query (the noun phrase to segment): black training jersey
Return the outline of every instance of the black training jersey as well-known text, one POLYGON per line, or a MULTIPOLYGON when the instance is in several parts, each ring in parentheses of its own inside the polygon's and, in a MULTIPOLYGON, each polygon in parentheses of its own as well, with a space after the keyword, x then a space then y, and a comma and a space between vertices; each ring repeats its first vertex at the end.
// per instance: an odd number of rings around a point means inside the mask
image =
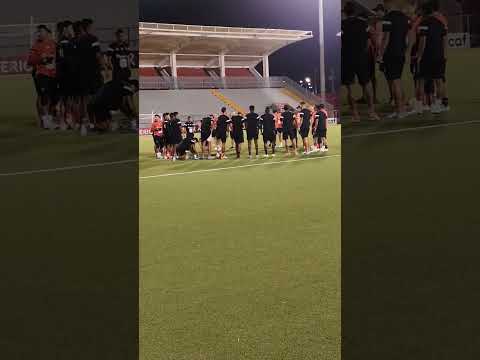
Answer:
POLYGON ((310 110, 305 108, 306 109, 302 109, 301 113, 302 119, 301 129, 309 129, 311 124, 310 122, 312 114, 310 110))
POLYGON ((182 124, 180 120, 175 118, 171 120, 173 130, 175 134, 181 134, 181 130, 182 124))
POLYGON ((287 111, 282 113, 283 129, 288 131, 294 129, 294 115, 291 111, 287 111))
POLYGON ((186 137, 187 139, 191 139, 194 137, 195 127, 193 121, 189 120, 187 120, 184 125, 184 126, 186 133, 186 137))
POLYGON ((212 122, 212 118, 210 117, 206 117, 202 119, 201 126, 201 131, 205 133, 206 132, 210 132, 211 130, 212 122))
POLYGON ((317 128, 322 130, 327 128, 327 116, 326 112, 322 111, 320 111, 316 113, 317 118, 318 116, 317 128))
POLYGON ((389 42, 385 51, 384 56, 388 58, 397 57, 404 57, 407 47, 407 38, 410 27, 410 19, 407 15, 400 11, 390 11, 384 18, 383 21, 383 32, 390 34, 389 42))
POLYGON ((430 60, 442 60, 445 58, 444 49, 444 39, 447 34, 447 26, 434 16, 429 16, 424 19, 420 24, 418 30, 419 32, 418 37, 426 37, 426 43, 423 58, 430 60))
POLYGON ((367 56, 368 54, 368 49, 369 27, 367 22, 365 19, 357 17, 348 17, 342 21, 341 25, 342 33, 341 39, 342 47, 342 59, 349 60, 355 59, 362 55, 367 56))
POLYGON ((57 73, 57 77, 65 77, 73 74, 78 71, 78 58, 76 42, 73 39, 63 38, 57 43, 57 53, 56 57, 57 67, 56 65, 57 73))
POLYGON ((228 124, 230 121, 229 117, 223 114, 219 116, 217 120, 217 124, 216 131, 217 129, 217 134, 226 134, 227 130, 228 124))
POLYGON ((132 57, 133 53, 129 46, 128 42, 115 42, 110 44, 107 50, 107 54, 109 58, 112 65, 112 77, 115 79, 129 79, 131 75, 132 61, 132 57))
POLYGON ((165 136, 170 137, 172 133, 172 125, 171 120, 165 120, 164 125, 164 130, 165 136))
POLYGON ((232 123, 233 131, 236 132, 241 132, 243 129, 243 117, 239 115, 235 115, 233 116, 232 117, 232 123))
POLYGON ((273 114, 269 113, 266 113, 261 116, 262 122, 263 131, 269 133, 269 132, 273 132, 275 129, 275 118, 273 114))
POLYGON ((79 55, 81 67, 84 73, 91 74, 96 74, 100 73, 100 65, 97 58, 98 54, 101 52, 100 43, 97 37, 91 34, 86 34, 79 38, 77 43, 78 45, 79 55))
POLYGON ((259 126, 260 117, 259 116, 257 113, 251 112, 253 113, 248 113, 246 116, 246 126, 248 131, 254 131, 258 130, 259 126))

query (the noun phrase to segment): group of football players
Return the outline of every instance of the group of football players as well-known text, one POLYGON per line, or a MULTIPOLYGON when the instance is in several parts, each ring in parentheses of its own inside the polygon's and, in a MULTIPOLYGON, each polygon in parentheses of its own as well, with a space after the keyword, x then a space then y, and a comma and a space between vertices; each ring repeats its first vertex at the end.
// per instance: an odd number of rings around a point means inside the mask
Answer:
POLYGON ((267 107, 262 115, 255 112, 255 106, 251 105, 247 114, 234 112, 228 115, 226 107, 221 108, 221 114, 217 116, 213 114, 204 117, 201 121, 200 126, 196 126, 190 115, 184 123, 180 120, 177 112, 172 113, 156 114, 152 120, 151 131, 154 143, 155 158, 169 160, 202 159, 227 159, 226 150, 227 137, 231 138, 231 146, 237 159, 241 158, 241 148, 246 136, 248 147, 248 158, 253 159, 253 145, 255 149, 255 158, 259 158, 259 145, 258 140, 261 134, 263 139, 264 157, 275 157, 278 137, 278 147, 283 148, 287 154, 298 154, 299 145, 298 136, 302 138, 303 154, 307 155, 317 151, 324 152, 328 151, 327 138, 328 116, 325 106, 321 104, 312 107, 302 103, 296 110, 287 105, 280 109, 267 107), (314 143, 310 145, 311 135, 314 143), (200 138, 195 137, 199 131, 200 138), (196 149, 198 143, 201 149, 196 149))
POLYGON ((39 127, 46 129, 78 130, 83 136, 91 132, 102 132, 118 128, 118 122, 112 122, 112 112, 119 111, 130 121, 128 128, 137 129, 138 114, 133 96, 138 92, 138 81, 131 76, 135 61, 135 52, 131 49, 124 29, 115 30, 115 41, 102 51, 100 40, 94 34, 92 19, 84 19, 74 22, 67 20, 58 23, 54 32, 46 25, 38 25, 37 30, 37 37, 29 53, 28 62, 32 69, 32 74, 37 95, 37 107, 39 127))
POLYGON ((383 4, 378 4, 373 10, 374 16, 360 12, 354 2, 348 0, 343 9, 345 17, 342 23, 342 83, 347 89, 347 98, 352 112, 353 122, 361 121, 356 103, 368 103, 369 120, 380 120, 374 108, 377 101, 377 87, 376 70, 380 70, 385 76, 390 94, 390 102, 395 110, 386 118, 401 118, 425 112, 436 114, 449 110, 446 82, 447 35, 448 25, 446 18, 439 12, 439 0, 427 0, 413 8, 412 2, 401 0, 385 0, 383 4), (403 78, 404 68, 408 59, 413 80, 415 97, 409 101, 406 96, 403 78), (352 87, 356 77, 363 91, 362 99, 354 100, 352 87))

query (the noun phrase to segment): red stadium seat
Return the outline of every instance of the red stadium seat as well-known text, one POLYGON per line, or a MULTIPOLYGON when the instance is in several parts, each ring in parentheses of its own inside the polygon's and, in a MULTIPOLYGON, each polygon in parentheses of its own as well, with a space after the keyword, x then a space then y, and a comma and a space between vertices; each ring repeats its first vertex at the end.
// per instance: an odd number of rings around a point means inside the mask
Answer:
POLYGON ((253 75, 248 68, 226 68, 226 77, 253 77, 253 75))
POLYGON ((157 76, 159 75, 156 70, 155 68, 147 67, 141 67, 140 70, 140 76, 145 77, 152 77, 157 76))
POLYGON ((203 68, 178 68, 177 71, 177 76, 180 77, 207 77, 209 76, 203 68))

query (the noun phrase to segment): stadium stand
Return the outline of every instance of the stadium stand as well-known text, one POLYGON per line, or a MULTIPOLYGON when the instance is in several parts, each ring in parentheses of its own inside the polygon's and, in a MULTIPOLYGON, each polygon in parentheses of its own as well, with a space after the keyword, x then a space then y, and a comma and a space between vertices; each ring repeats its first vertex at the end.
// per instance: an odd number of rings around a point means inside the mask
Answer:
POLYGON ((261 89, 224 89, 218 90, 228 98, 233 99, 244 109, 248 109, 248 105, 254 105, 258 111, 262 112, 266 106, 270 106, 273 104, 288 104, 293 105, 299 102, 298 99, 287 93, 281 88, 265 88, 261 89))
POLYGON ((263 112, 264 108, 276 104, 296 106, 302 101, 312 105, 322 102, 320 98, 287 77, 270 76, 269 63, 269 55, 291 44, 314 37, 311 31, 222 27, 150 23, 139 23, 140 47, 140 65, 142 69, 151 69, 158 68, 160 76, 155 76, 154 72, 140 72, 140 127, 148 126, 153 113, 178 111, 181 120, 191 115, 196 121, 208 114, 218 114, 221 107, 226 106, 231 111, 246 113, 249 105, 255 105, 258 112, 263 112), (254 69, 261 63, 263 70, 261 74, 254 69))
POLYGON ((160 91, 154 90, 146 90, 142 91, 139 100, 141 109, 149 109, 147 114, 154 113, 161 113, 167 111, 181 110, 183 116, 188 115, 199 116, 217 112, 220 107, 224 106, 224 103, 217 98, 207 89, 185 89, 183 90, 164 90, 160 91))

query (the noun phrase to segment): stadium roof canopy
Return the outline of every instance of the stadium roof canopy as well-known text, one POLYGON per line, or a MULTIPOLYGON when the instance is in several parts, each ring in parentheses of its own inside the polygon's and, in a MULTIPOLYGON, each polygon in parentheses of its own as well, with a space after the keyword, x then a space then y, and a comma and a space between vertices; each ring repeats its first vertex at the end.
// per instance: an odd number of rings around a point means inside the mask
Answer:
POLYGON ((252 28, 243 28, 212 26, 184 25, 140 22, 139 26, 140 52, 140 66, 146 67, 151 66, 202 67, 244 67, 252 68, 263 61, 267 63, 266 68, 268 77, 268 56, 280 49, 291 44, 314 37, 311 31, 252 28))

